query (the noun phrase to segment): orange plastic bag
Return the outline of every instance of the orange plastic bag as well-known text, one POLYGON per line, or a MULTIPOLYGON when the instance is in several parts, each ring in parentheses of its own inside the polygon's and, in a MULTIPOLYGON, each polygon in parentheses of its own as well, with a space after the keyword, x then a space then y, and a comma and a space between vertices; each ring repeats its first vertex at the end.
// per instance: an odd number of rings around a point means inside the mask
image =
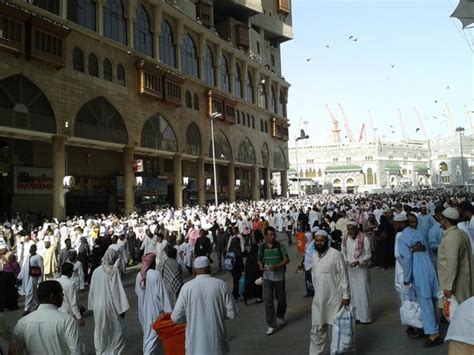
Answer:
POLYGON ((185 324, 178 324, 174 323, 171 319, 171 313, 165 313, 154 322, 153 328, 157 333, 163 345, 165 355, 185 355, 185 324))
POLYGON ((297 232, 296 235, 296 240, 298 253, 303 254, 305 253, 306 240, 304 232, 297 232))

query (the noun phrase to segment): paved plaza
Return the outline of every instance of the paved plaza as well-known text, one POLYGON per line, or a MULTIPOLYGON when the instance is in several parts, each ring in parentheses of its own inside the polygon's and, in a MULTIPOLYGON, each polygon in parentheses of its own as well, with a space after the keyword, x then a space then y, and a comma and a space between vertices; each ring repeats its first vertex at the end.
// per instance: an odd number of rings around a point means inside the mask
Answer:
MULTIPOLYGON (((265 323, 264 304, 257 304, 249 303, 248 307, 242 303, 238 303, 239 312, 236 319, 227 323, 228 336, 230 340, 231 354, 235 355, 266 354, 272 355, 285 354, 307 354, 309 349, 309 334, 311 323, 311 299, 303 298, 304 292, 304 273, 296 273, 296 267, 302 261, 302 256, 296 253, 296 246, 289 247, 290 261, 287 270, 287 325, 272 336, 265 336, 267 327, 265 323)), ((393 287, 393 268, 386 271, 373 268, 371 271, 373 310, 375 321, 370 325, 358 325, 356 329, 357 354, 396 354, 400 355, 429 354, 447 354, 447 345, 429 349, 423 348, 424 339, 414 340, 407 338, 399 321, 398 306, 393 287)), ((135 278, 139 268, 135 267, 129 269, 123 281, 132 308, 126 313, 127 327, 127 345, 125 355, 141 354, 142 334, 137 315, 137 299, 134 292, 135 278)), ((93 354, 93 315, 89 312, 85 315, 86 327, 80 329, 87 348, 86 354, 93 354)), ((20 317, 22 310, 14 312, 2 312, 8 324, 13 327, 16 320, 20 317)), ((230 273, 214 271, 214 275, 227 281, 230 288, 232 284, 230 273)), ((87 306, 87 293, 82 293, 79 298, 81 304, 87 306)), ((279 239, 284 240, 282 234, 279 239)))

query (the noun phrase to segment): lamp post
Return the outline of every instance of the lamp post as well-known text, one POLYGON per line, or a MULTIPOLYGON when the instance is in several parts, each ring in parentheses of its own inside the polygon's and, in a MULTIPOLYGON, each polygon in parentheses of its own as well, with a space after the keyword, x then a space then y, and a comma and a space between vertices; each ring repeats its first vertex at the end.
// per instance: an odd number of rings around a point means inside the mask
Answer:
POLYGON ((217 210, 218 203, 217 182, 216 158, 215 149, 214 131, 214 127, 213 123, 214 119, 217 119, 222 117, 222 113, 217 112, 213 112, 209 117, 210 121, 211 133, 212 153, 213 165, 214 187, 214 191, 215 205, 217 210))
POLYGON ((296 160, 297 178, 297 187, 298 199, 300 196, 301 185, 300 182, 300 174, 298 160, 298 151, 297 142, 300 140, 308 139, 309 137, 309 135, 305 134, 305 132, 302 128, 300 131, 300 136, 295 138, 295 156, 296 160))
POLYGON ((465 130, 463 127, 457 127, 455 131, 458 133, 459 133, 460 151, 461 159, 461 181, 463 187, 465 185, 464 176, 464 164, 463 155, 462 140, 462 136, 465 130))

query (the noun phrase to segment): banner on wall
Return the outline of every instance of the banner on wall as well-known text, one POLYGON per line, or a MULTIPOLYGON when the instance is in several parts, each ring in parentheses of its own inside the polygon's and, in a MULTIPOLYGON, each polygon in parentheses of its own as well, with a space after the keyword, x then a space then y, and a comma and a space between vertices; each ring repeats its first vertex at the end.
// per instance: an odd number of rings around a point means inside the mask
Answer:
POLYGON ((27 167, 19 166, 14 166, 14 194, 44 195, 53 194, 53 174, 52 169, 44 168, 27 167))

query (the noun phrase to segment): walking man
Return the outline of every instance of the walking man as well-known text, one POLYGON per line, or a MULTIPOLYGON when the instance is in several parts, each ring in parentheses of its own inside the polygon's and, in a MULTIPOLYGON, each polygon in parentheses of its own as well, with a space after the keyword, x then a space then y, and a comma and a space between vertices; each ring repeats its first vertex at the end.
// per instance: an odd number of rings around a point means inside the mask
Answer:
POLYGON ((275 333, 277 329, 286 323, 284 316, 285 316, 287 304, 286 303, 285 278, 286 265, 289 263, 288 253, 286 247, 275 240, 276 236, 275 228, 269 227, 264 229, 265 242, 259 246, 258 262, 259 266, 263 272, 264 286, 264 292, 263 290, 265 305, 266 321, 268 326, 267 335, 271 335, 275 333), (274 298, 277 298, 277 309, 275 318, 275 311, 274 298))

